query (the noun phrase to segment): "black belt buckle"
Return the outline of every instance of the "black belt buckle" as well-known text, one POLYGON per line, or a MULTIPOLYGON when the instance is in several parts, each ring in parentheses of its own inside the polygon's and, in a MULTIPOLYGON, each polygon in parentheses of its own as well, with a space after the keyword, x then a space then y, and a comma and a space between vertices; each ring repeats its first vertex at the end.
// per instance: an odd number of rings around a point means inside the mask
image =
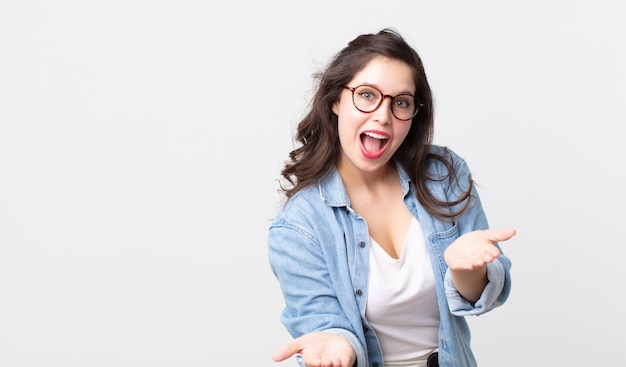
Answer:
POLYGON ((428 358, 427 363, 427 367, 439 367, 438 354, 438 352, 433 352, 428 358))

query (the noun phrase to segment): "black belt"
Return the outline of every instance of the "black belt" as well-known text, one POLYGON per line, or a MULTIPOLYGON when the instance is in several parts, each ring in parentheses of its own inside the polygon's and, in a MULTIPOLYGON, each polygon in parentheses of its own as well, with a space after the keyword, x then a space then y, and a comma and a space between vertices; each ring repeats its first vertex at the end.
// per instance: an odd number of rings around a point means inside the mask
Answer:
POLYGON ((433 352, 428 358, 427 363, 427 367, 439 367, 438 354, 438 352, 433 352))

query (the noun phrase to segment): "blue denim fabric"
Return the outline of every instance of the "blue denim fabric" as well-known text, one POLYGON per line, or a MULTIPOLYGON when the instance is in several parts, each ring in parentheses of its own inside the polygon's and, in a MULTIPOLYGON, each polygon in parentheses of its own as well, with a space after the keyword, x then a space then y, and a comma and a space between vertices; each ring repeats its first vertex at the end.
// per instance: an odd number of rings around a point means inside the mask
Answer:
MULTIPOLYGON (((281 315, 281 321, 294 338, 313 331, 323 331, 342 335, 348 338, 357 353, 357 367, 383 366, 383 358, 377 338, 364 316, 366 303, 369 267, 369 237, 366 222, 351 207, 348 196, 338 171, 334 170, 318 184, 300 191, 289 200, 277 214, 270 227, 268 237, 270 267, 279 281, 285 300, 285 307, 281 315)), ((510 260, 503 254, 487 266, 489 282, 479 300, 473 305, 462 298, 454 287, 443 256, 445 249, 457 238, 466 232, 488 228, 488 223, 475 188, 470 209, 453 221, 440 220, 430 215, 417 200, 415 192, 404 169, 398 165, 405 205, 422 226, 434 273, 440 313, 439 344, 439 358, 441 367, 474 367, 476 362, 470 347, 470 331, 464 316, 482 314, 505 303, 510 291, 510 260)), ((429 181, 429 188, 439 200, 452 201, 467 187, 467 176, 471 173, 465 161, 452 151, 442 147, 433 146, 431 151, 451 158, 457 172, 459 186, 447 179, 429 181)), ((441 162, 432 159, 428 167, 430 177, 445 177, 446 170, 441 162)))

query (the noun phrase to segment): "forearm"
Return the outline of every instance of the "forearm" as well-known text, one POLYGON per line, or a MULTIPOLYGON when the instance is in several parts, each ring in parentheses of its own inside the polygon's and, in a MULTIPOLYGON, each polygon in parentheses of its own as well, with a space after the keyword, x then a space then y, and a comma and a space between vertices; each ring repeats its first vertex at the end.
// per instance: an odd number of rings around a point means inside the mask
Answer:
POLYGON ((470 270, 450 270, 453 282, 455 287, 459 293, 464 299, 473 304, 479 299, 484 289, 488 282, 487 275, 487 270, 485 266, 470 270))

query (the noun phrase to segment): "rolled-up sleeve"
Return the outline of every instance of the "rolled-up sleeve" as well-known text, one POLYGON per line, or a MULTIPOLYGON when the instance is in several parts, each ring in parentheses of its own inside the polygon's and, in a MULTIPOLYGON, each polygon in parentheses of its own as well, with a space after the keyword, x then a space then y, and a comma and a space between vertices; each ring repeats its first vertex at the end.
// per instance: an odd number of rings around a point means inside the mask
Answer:
POLYGON ((502 255, 491 263, 487 264, 487 274, 488 282, 483 291, 479 299, 473 304, 464 299, 459 293, 453 282, 450 270, 447 270, 444 280, 445 290, 449 308, 451 313, 457 316, 479 315, 489 311, 503 304, 508 296, 510 289, 510 279, 505 263, 508 263, 508 259, 502 255))

